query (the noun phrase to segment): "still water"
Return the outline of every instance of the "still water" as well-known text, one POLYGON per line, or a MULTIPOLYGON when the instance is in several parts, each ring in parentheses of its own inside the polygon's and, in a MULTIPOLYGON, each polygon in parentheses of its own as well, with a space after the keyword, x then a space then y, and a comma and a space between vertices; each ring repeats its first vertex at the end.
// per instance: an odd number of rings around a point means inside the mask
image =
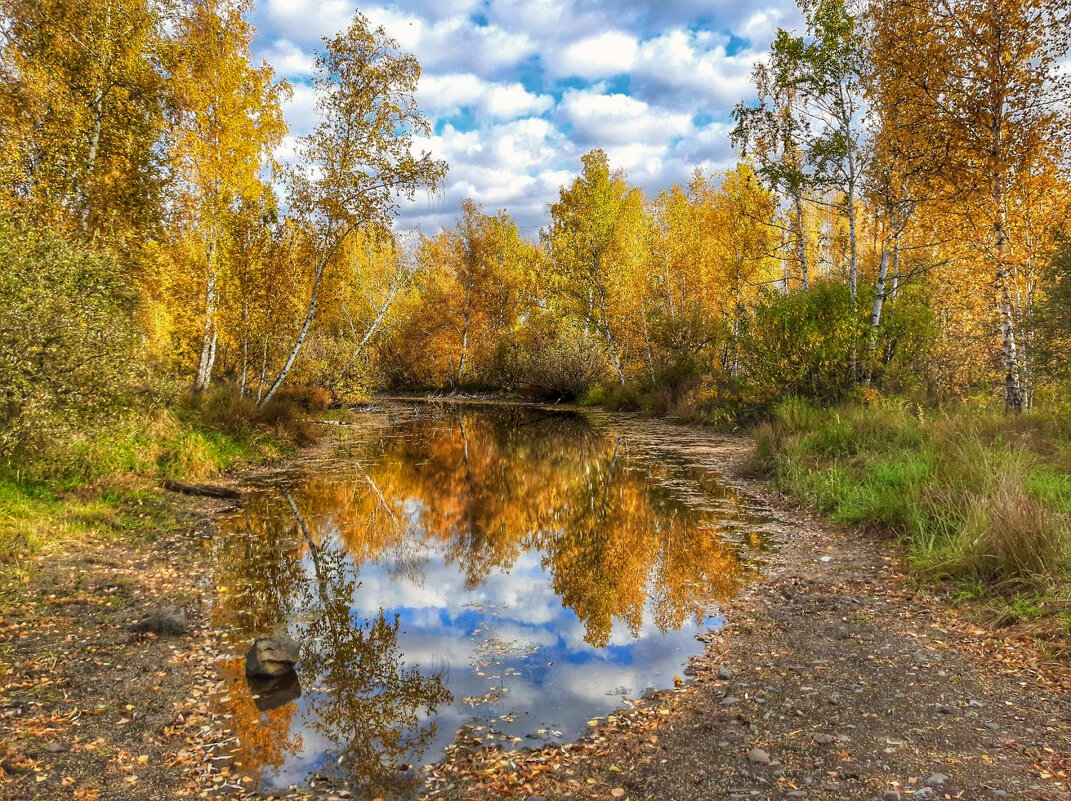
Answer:
POLYGON ((750 571, 746 558, 759 543, 764 517, 708 470, 632 430, 643 424, 523 406, 400 404, 364 416, 335 450, 260 481, 239 512, 224 520, 211 545, 218 583, 213 622, 231 629, 236 657, 223 665, 228 688, 216 701, 231 718, 236 739, 235 766, 264 789, 305 784, 311 775, 329 776, 369 796, 390 795, 455 742, 520 748, 576 738, 596 718, 651 689, 671 687, 690 656, 702 650, 695 634, 720 625, 719 604, 732 596, 750 571), (246 685, 240 651, 255 636, 283 628, 303 644, 296 676, 267 685, 246 685))

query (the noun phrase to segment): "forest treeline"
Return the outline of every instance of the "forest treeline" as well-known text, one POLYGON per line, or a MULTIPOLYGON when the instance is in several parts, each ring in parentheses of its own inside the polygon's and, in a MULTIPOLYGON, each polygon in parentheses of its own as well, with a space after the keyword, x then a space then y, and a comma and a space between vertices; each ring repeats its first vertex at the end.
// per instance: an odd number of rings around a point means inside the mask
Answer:
POLYGON ((466 201, 454 226, 439 232, 400 232, 393 224, 401 202, 441 186, 448 166, 419 148, 429 124, 414 102, 420 64, 358 12, 348 29, 324 40, 313 80, 319 122, 306 136, 290 137, 281 109, 291 90, 267 64, 252 63, 250 0, 4 0, 0 90, 0 447, 9 460, 144 405, 224 390, 251 415, 261 414, 280 393, 344 405, 378 390, 500 389, 538 398, 587 400, 713 420, 747 420, 789 394, 824 402, 894 393, 928 403, 983 397, 1014 411, 1059 402, 1069 374, 1071 255, 1067 241, 1071 4, 1065 0, 871 0, 801 0, 805 30, 780 31, 753 75, 757 99, 735 107, 731 136, 741 161, 722 175, 697 171, 690 183, 647 196, 598 149, 583 156, 576 179, 562 189, 536 242, 524 238, 509 214, 466 201))

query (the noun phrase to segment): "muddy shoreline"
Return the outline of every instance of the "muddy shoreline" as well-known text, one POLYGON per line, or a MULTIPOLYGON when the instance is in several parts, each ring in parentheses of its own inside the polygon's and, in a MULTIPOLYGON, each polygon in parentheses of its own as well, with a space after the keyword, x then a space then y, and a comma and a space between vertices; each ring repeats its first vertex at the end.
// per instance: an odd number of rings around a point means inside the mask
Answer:
MULTIPOLYGON (((728 624, 691 664, 694 679, 603 720, 591 734, 574 744, 519 752, 456 751, 429 775, 428 795, 445 798, 544 797, 663 799, 736 798, 985 798, 1066 799, 1071 765, 1071 685, 1066 664, 1045 664, 1028 640, 1004 640, 914 589, 893 546, 876 536, 831 526, 781 500, 766 485, 740 477, 749 440, 661 422, 614 415, 636 437, 710 465, 735 486, 766 504, 776 514, 778 549, 765 556, 764 580, 753 583, 725 609, 728 624)), ((3 674, 0 678, 0 799, 90 798, 115 799, 259 796, 229 763, 227 723, 207 700, 222 687, 218 664, 235 649, 205 618, 211 572, 203 546, 215 516, 234 506, 227 501, 165 497, 182 525, 138 544, 92 544, 37 563, 32 583, 3 585, 3 674), (189 612, 189 632, 181 637, 134 635, 128 624, 166 603, 182 606, 189 612)), ((346 789, 324 786, 313 797, 346 797, 346 789)), ((229 478, 239 484, 275 468, 268 466, 229 478)))

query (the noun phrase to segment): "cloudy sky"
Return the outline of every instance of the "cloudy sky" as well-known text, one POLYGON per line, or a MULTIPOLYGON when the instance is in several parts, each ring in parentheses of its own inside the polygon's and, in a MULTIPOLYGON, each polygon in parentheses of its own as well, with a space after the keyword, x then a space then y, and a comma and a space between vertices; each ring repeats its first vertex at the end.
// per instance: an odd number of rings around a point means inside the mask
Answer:
MULTIPOLYGON (((632 182, 651 192, 687 180, 694 169, 721 170, 734 159, 727 136, 731 106, 752 94, 749 77, 752 65, 767 49, 777 27, 796 28, 798 17, 793 0, 668 0, 646 3, 627 0, 405 0, 358 7, 375 24, 381 24, 423 67, 418 99, 436 132, 426 147, 451 165, 444 195, 421 198, 402 213, 401 227, 420 226, 427 234, 454 222, 464 197, 476 198, 490 212, 508 209, 529 237, 546 223, 546 206, 579 171, 579 156, 595 147, 605 148, 613 166, 626 169, 632 182)), ((308 82, 321 37, 345 28, 357 7, 352 0, 257 0, 253 17, 259 31, 254 56, 268 61, 294 85, 294 98, 286 110, 292 137, 307 131, 313 119, 314 101, 308 82)))

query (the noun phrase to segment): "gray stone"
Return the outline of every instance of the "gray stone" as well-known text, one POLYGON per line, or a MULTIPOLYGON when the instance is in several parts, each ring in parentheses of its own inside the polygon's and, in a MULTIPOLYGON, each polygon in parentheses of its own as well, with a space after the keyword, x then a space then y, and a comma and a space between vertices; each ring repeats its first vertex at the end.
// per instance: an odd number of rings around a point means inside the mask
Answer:
POLYGON ((1000 728, 999 724, 992 722, 988 722, 987 722, 984 727, 992 731, 998 731, 1000 728))
POLYGON ((694 666, 690 664, 685 667, 683 671, 683 675, 687 677, 696 677, 696 670, 694 666))
POLYGON ((789 798, 793 798, 806 797, 808 794, 806 790, 796 790, 785 793, 785 797, 789 798))
POLYGON ((718 673, 718 678, 721 680, 731 680, 733 677, 733 671, 727 666, 720 666, 718 673))
POLYGON ((187 618, 184 610, 174 606, 166 606, 153 613, 146 618, 131 626, 131 630, 137 633, 150 633, 158 635, 166 635, 177 636, 187 633, 187 618))
POLYGON ((256 639, 246 656, 246 676, 280 676, 291 670, 299 658, 299 644, 285 633, 256 639))
POLYGON ((895 790, 886 790, 883 796, 883 801, 901 801, 901 795, 899 791, 895 790))
POLYGON ((967 705, 971 708, 978 709, 985 707, 983 703, 976 700, 969 700, 967 705))
POLYGON ((764 750, 760 748, 752 748, 748 754, 748 760, 753 764, 768 764, 772 761, 770 755, 764 750))
POLYGON ((730 742, 723 740, 717 742, 717 747, 721 749, 727 749, 731 746, 730 742))
POLYGON ((944 785, 948 777, 942 773, 934 773, 926 780, 925 784, 932 787, 944 785))
POLYGON ((914 791, 913 798, 920 799, 926 799, 935 797, 935 792, 932 787, 927 786, 914 791))
POLYGON ((834 740, 833 736, 826 733, 818 733, 813 736, 814 742, 820 745, 827 745, 832 744, 834 740))
POLYGON ((735 697, 731 696, 725 696, 720 703, 720 705, 725 706, 731 706, 739 703, 739 699, 735 697))

